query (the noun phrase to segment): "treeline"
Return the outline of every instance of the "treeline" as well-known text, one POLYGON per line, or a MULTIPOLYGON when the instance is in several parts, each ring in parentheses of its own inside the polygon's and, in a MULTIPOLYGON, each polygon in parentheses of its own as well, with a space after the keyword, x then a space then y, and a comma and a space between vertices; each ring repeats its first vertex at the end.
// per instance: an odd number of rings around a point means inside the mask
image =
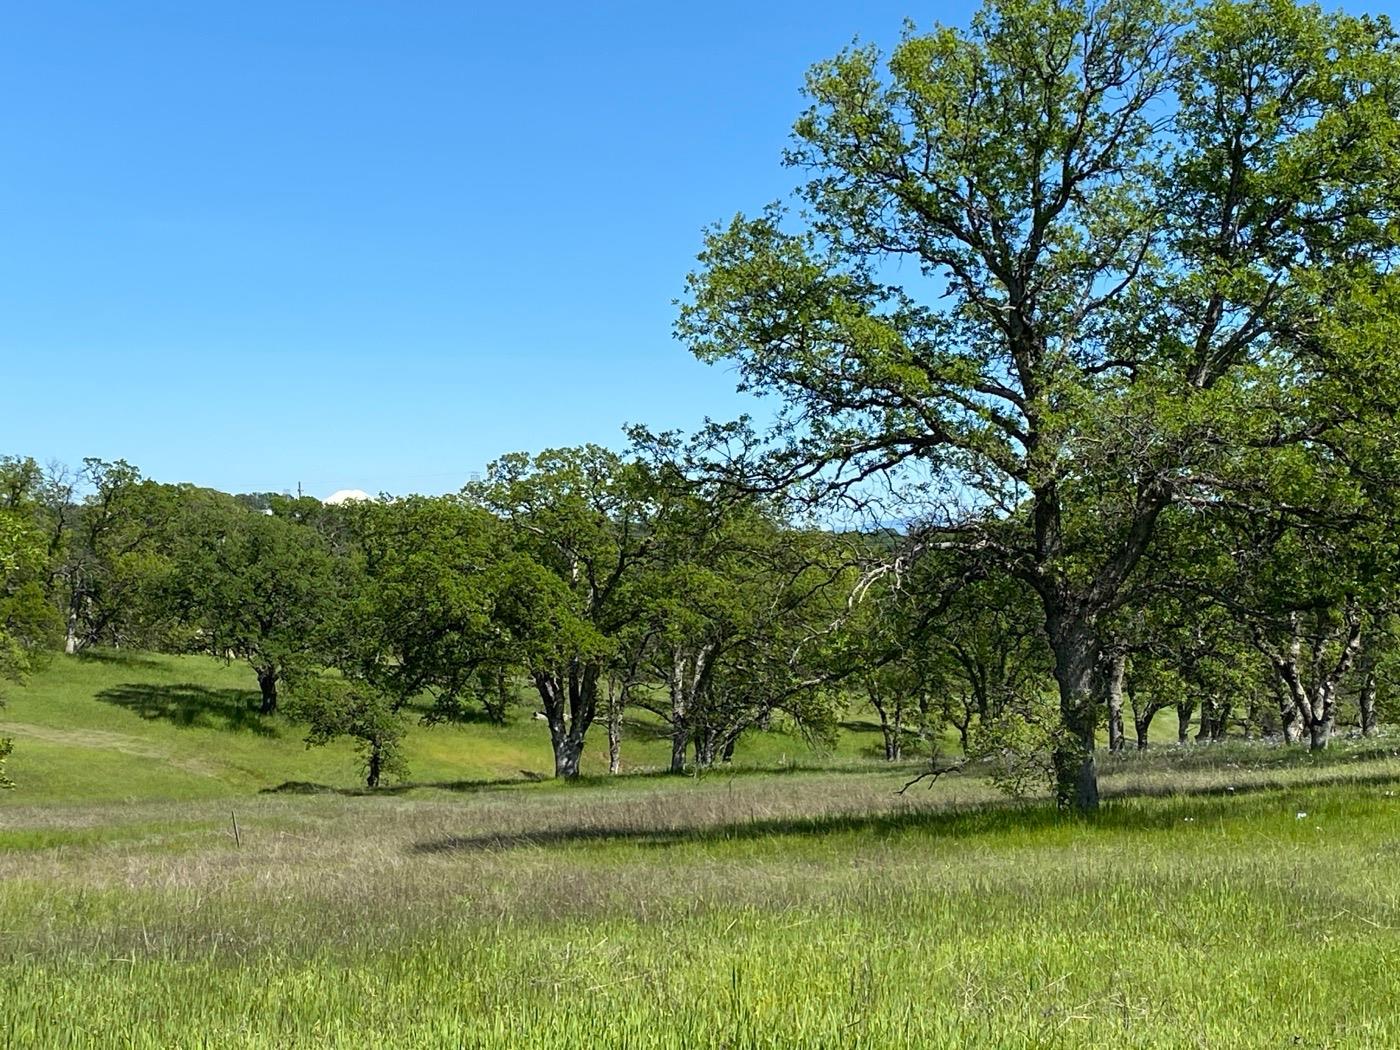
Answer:
POLYGON ((591 727, 605 723, 614 770, 619 768, 623 713, 644 708, 670 726, 674 769, 728 759, 743 732, 782 713, 811 734, 831 734, 836 720, 837 633, 858 567, 851 538, 791 524, 775 502, 690 483, 670 468, 592 446, 501 458, 482 481, 453 496, 388 499, 328 506, 312 498, 235 496, 199 487, 156 483, 125 463, 88 460, 77 473, 19 458, 0 459, 0 505, 14 557, 6 559, 4 631, 29 662, 48 650, 114 646, 207 654, 247 663, 258 684, 262 714, 285 713, 308 724, 314 742, 347 735, 361 742, 369 784, 403 769, 399 746, 409 716, 445 721, 482 712, 500 722, 528 696, 548 724, 557 775, 576 776, 591 727))
MULTIPOLYGON (((643 711, 671 735, 673 772, 729 760, 742 736, 780 721, 827 740, 856 706, 865 706, 881 727, 886 759, 936 761, 945 739, 982 758, 1010 791, 1039 786, 1050 776, 1058 715, 1053 653, 1034 605, 1009 574, 959 552, 922 549, 927 539, 915 528, 837 531, 799 524, 794 506, 694 468, 677 449, 626 456, 589 446, 504 457, 460 493, 324 505, 314 498, 242 496, 146 479, 128 463, 87 460, 77 472, 16 457, 0 459, 1 603, 6 672, 17 677, 50 652, 106 646, 203 653, 248 664, 264 716, 279 712, 304 723, 313 744, 348 736, 359 743, 368 784, 407 773, 400 746, 408 724, 485 716, 499 723, 535 710, 548 725, 556 775, 575 777, 591 730, 600 723, 614 773, 620 769, 624 716, 643 711)), ((1232 732, 1324 746, 1339 722, 1369 734, 1392 708, 1396 626, 1388 577, 1359 584, 1370 567, 1359 543, 1349 563, 1329 546, 1299 592, 1299 538, 1276 528, 1243 562, 1225 549, 1248 537, 1221 538, 1220 560, 1201 557, 1206 536, 1190 537, 1190 556, 1143 579, 1143 603, 1114 620, 1098 659, 1110 748, 1146 747, 1154 717, 1170 710, 1180 739, 1214 740, 1232 732)))

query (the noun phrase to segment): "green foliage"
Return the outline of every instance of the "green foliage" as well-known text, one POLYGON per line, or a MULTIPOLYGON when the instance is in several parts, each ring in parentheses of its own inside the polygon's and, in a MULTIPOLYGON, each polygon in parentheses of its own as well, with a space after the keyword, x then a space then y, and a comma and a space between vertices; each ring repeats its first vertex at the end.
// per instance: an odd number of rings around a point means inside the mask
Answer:
POLYGON ((219 493, 196 493, 182 521, 174 549, 170 588, 171 600, 192 632, 191 643, 200 650, 246 661, 258 675, 265 713, 276 708, 278 681, 323 659, 329 644, 329 627, 339 607, 343 588, 341 576, 319 533, 304 525, 273 515, 251 511, 219 493))
POLYGON ((308 724, 307 746, 323 746, 340 737, 349 737, 354 740, 361 758, 368 788, 378 787, 382 777, 404 778, 409 770, 401 747, 407 728, 398 710, 398 698, 362 679, 305 677, 296 679, 287 711, 288 717, 308 724))
MULTIPOLYGON (((46 647, 53 642, 58 621, 41 588, 46 562, 43 538, 31 517, 32 508, 22 487, 8 484, 0 508, 0 681, 20 681, 43 660, 46 647)), ((13 746, 11 739, 0 737, 0 789, 14 786, 5 773, 5 760, 12 754, 13 746)), ((0 461, 0 481, 12 480, 15 468, 29 465, 10 460, 0 461)), ((4 705, 4 694, 0 690, 0 708, 4 705)))
POLYGON ((508 455, 490 465, 486 479, 463 490, 468 501, 494 514, 505 524, 505 556, 500 565, 494 621, 502 629, 495 649, 501 662, 515 665, 533 682, 550 729, 558 776, 576 777, 587 733, 597 715, 602 684, 638 614, 636 583, 654 547, 653 525, 661 492, 641 464, 590 444, 578 448, 549 450, 533 458, 520 454, 508 455))
POLYGON ((964 29, 910 30, 888 57, 859 46, 813 68, 787 163, 805 172, 800 220, 778 205, 709 231, 676 330, 702 360, 732 362, 744 387, 775 396, 784 407, 765 444, 741 427, 712 427, 706 438, 725 458, 767 484, 801 484, 812 498, 862 504, 873 519, 914 521, 913 549, 958 550, 970 563, 1002 567, 1036 600, 1055 661, 1063 728, 1056 772, 1063 802, 1093 806, 1093 723, 1103 694, 1095 679, 1104 623, 1135 598, 1162 519, 1175 506, 1201 513, 1254 501, 1345 517, 1366 485, 1357 464, 1380 465, 1378 434, 1394 434, 1396 256, 1395 187, 1400 181, 1400 53, 1388 23, 1276 0, 1222 0, 1192 8, 1149 0, 1107 4, 988 0, 964 29))
POLYGON ((361 505, 353 509, 353 531, 357 552, 357 570, 353 575, 353 596, 338 626, 336 663, 394 693, 400 706, 425 691, 434 696, 436 716, 448 717, 461 713, 466 700, 480 696, 481 681, 498 669, 513 668, 514 662, 502 645, 505 628, 496 605, 511 570, 503 562, 500 530, 495 518, 455 497, 413 498, 361 505))
POLYGON ((967 755, 970 760, 986 760, 988 780, 1009 795, 1018 799, 1037 794, 1054 781, 1053 755, 1057 744, 1057 735, 1063 731, 1058 719, 1057 706, 1048 695, 1024 698, 1017 704, 1005 707, 984 721, 979 721, 970 736, 967 755))
POLYGON ((68 622, 71 652, 95 645, 149 646, 164 643, 166 630, 172 625, 169 603, 165 599, 171 568, 169 554, 189 491, 188 487, 165 485, 143 478, 139 470, 124 460, 110 462, 89 457, 76 477, 61 473, 49 480, 49 525, 55 599, 68 622))
POLYGON ((676 747, 673 770, 687 741, 694 748, 696 764, 706 767, 721 758, 744 732, 781 712, 815 741, 831 737, 841 701, 835 683, 854 668, 836 668, 840 640, 832 628, 844 617, 855 576, 844 542, 830 534, 796 528, 784 521, 778 506, 731 493, 700 490, 676 493, 656 523, 656 553, 644 580, 646 637, 642 660, 667 693, 649 706, 670 724, 676 747))

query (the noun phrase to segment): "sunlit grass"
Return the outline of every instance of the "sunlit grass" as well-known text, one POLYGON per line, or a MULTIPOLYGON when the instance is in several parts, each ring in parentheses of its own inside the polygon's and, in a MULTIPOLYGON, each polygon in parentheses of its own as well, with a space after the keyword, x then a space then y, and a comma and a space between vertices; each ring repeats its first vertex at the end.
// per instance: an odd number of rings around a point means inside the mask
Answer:
MULTIPOLYGON (((18 810, 29 837, 0 854, 1 1031, 12 1046, 124 1046, 843 1046, 1400 1046, 1400 1021, 1390 1008, 1400 945, 1400 815, 1395 798, 1400 763, 1376 757, 1287 772, 1286 787, 1115 800, 1091 821, 1062 817, 1044 804, 1004 805, 972 778, 899 797, 888 773, 633 781, 627 788, 526 785, 435 798, 263 797, 239 802, 241 847, 216 803, 18 810)), ((1182 774, 1186 790, 1217 792, 1213 771, 1182 774)), ((1277 771, 1236 765, 1238 781, 1277 771)))
MULTIPOLYGON (((59 657, 26 685, 7 689, 7 705, 0 713, 0 734, 15 737, 17 749, 7 768, 19 787, 13 797, 0 797, 0 806, 23 801, 108 800, 234 797, 290 783, 353 789, 363 778, 352 746, 344 740, 323 748, 306 749, 303 729, 279 716, 258 716, 256 682, 247 666, 200 657, 104 651, 78 657, 59 657)), ((502 727, 479 721, 464 725, 411 726, 406 748, 412 784, 453 786, 478 781, 516 780, 553 773, 546 725, 532 718, 528 695, 502 727)), ((871 748, 870 733, 845 733, 833 754, 813 750, 798 734, 755 734, 741 744, 738 761, 747 765, 818 764, 836 759, 870 763, 859 754, 871 748)), ((626 726, 623 755, 627 771, 661 770, 669 760, 669 743, 645 715, 637 715, 626 726)), ((583 763, 587 775, 607 775, 606 730, 600 723, 593 729, 583 763)))
MULTIPOLYGON (((256 730, 227 703, 246 687, 241 670, 205 660, 144 658, 62 661, 15 697, 5 719, 27 727, 13 768, 22 788, 0 799, 0 1045, 5 1047, 897 1047, 1376 1047, 1400 1045, 1400 1020, 1390 1005, 1400 990, 1400 741, 1342 740, 1325 756, 1246 742, 1101 756, 1106 807, 1094 819, 1067 818, 1042 801, 1007 802, 973 769, 898 793, 911 774, 866 758, 863 732, 849 732, 834 755, 810 751, 792 736, 759 737, 734 767, 697 777, 603 776, 600 754, 581 783, 531 782, 519 770, 548 768, 548 743, 538 722, 415 729, 410 747, 422 786, 360 795, 349 749, 306 752, 295 728, 275 718, 256 730), (103 690, 199 686, 174 713, 101 700, 103 690), (265 792, 291 781, 306 791, 265 792)), ((635 741, 631 753, 664 761, 665 741, 635 741)))

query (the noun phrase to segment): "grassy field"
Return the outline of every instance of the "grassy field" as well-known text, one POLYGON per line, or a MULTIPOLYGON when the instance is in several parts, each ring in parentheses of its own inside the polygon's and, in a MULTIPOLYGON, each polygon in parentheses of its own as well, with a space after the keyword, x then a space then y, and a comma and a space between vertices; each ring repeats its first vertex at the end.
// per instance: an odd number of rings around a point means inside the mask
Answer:
POLYGON ((189 703, 177 717, 96 695, 143 683, 164 698, 174 686, 240 691, 242 678, 215 664, 152 658, 152 662, 63 661, 12 697, 4 716, 18 743, 14 773, 22 788, 0 798, 0 1047, 30 1047, 1138 1047, 1400 1047, 1400 761, 1395 740, 1344 742, 1320 760, 1258 744, 1172 748, 1105 761, 1106 807, 1092 820, 1062 818, 1043 802, 1005 803, 976 774, 953 776, 897 794, 906 776, 858 757, 869 741, 856 731, 827 769, 762 770, 760 761, 792 740, 759 741, 749 766, 697 779, 641 775, 568 784, 527 782, 513 767, 539 769, 548 754, 536 724, 415 732, 412 759, 436 786, 373 795, 262 793, 284 781, 354 783, 349 752, 305 752, 293 727, 250 728, 234 703, 189 703))
MULTIPOLYGON (((303 744, 305 729, 279 718, 258 716, 256 682, 248 666, 201 657, 102 652, 61 658, 23 687, 7 689, 7 705, 0 709, 0 735, 14 738, 17 748, 9 767, 24 800, 67 801, 234 797, 295 783, 350 788, 363 781, 358 761, 348 741, 310 750, 303 744)), ((463 787, 479 781, 520 780, 553 773, 547 726, 531 718, 527 700, 504 727, 481 723, 412 728, 406 749, 413 784, 463 787)), ((831 751, 814 751, 799 734, 758 734, 740 744, 740 765, 860 763, 878 751, 879 734, 874 724, 853 722, 831 751)), ((670 744, 657 724, 630 718, 625 726, 624 765, 630 771, 661 769, 669 759, 670 744)), ((585 773, 607 774, 606 730, 595 725, 584 758, 585 773)))

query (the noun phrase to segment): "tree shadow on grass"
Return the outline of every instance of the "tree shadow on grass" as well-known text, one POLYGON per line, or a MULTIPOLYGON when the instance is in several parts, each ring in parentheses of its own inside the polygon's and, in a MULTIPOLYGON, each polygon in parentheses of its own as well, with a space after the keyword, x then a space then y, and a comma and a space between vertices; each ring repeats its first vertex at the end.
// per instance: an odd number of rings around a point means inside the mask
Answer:
MULTIPOLYGON (((1301 782, 1266 781, 1235 787, 1216 786, 1182 789, 1169 793, 1165 805, 1151 810, 1110 805, 1089 816, 1061 812, 1050 801, 1014 801, 954 804, 873 814, 840 814, 741 821, 684 827, 617 825, 544 829, 523 833, 453 836, 421 842, 410 848, 417 855, 594 843, 627 844, 654 847, 799 836, 813 837, 856 832, 875 840, 916 832, 930 837, 954 840, 1001 833, 1018 835, 1053 828, 1114 832, 1157 832, 1180 829, 1185 820, 1207 823, 1239 812, 1235 800, 1245 795, 1310 790, 1335 786, 1372 787, 1400 783, 1400 773, 1388 772, 1356 776, 1327 775, 1301 782)), ((1109 799, 1158 796, 1157 790, 1122 792, 1104 796, 1109 799)))
POLYGON ((163 666, 161 661, 147 654, 136 651, 105 648, 86 648, 74 654, 74 658, 82 662, 88 662, 135 668, 150 668, 163 666))
POLYGON ((201 728, 250 733, 265 737, 278 737, 280 733, 274 724, 256 711, 260 696, 256 689, 213 689, 190 683, 163 685, 129 683, 103 690, 95 696, 99 701, 128 709, 148 720, 162 720, 182 728, 201 728))
POLYGON ((522 770, 520 777, 508 778, 425 782, 421 781, 410 781, 372 788, 335 786, 303 781, 288 781, 276 786, 262 789, 259 794, 316 795, 330 795, 353 797, 399 796, 416 789, 430 789, 466 793, 525 785, 550 779, 544 775, 522 770))
POLYGON ((894 773, 922 768, 918 763, 886 764, 882 762, 877 766, 823 767, 818 765, 770 767, 759 766, 719 767, 696 776, 692 769, 680 775, 663 768, 636 770, 617 775, 604 773, 583 775, 571 780, 559 779, 547 773, 521 769, 515 777, 430 781, 409 781, 375 788, 339 786, 305 781, 289 781, 259 790, 261 794, 312 795, 333 795, 349 797, 399 796, 418 788, 463 793, 528 787, 532 785, 547 784, 554 790, 569 792, 616 788, 621 784, 641 782, 679 782, 688 783, 810 774, 826 777, 836 775, 894 773))
POLYGON ((1181 744, 1158 744, 1143 750, 1130 747, 1122 752, 1101 754, 1098 760, 1100 773, 1109 775, 1144 770, 1167 772, 1208 769, 1223 771, 1230 769, 1254 770, 1271 769, 1317 769, 1400 757, 1400 741, 1339 739, 1335 745, 1317 753, 1304 746, 1287 746, 1275 737, 1249 741, 1230 738, 1224 741, 1181 744))

